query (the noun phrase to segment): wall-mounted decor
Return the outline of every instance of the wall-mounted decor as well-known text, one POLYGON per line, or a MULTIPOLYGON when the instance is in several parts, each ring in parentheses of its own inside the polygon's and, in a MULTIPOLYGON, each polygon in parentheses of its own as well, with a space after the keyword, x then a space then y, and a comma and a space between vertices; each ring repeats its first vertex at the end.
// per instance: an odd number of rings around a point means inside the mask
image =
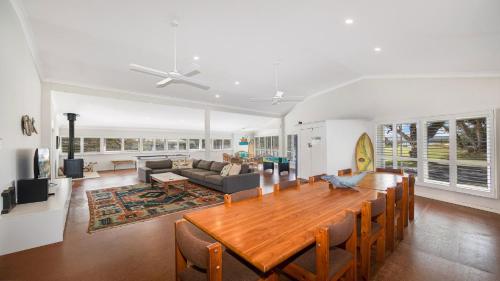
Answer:
POLYGON ((241 137, 239 144, 241 146, 250 144, 249 143, 248 138, 246 137, 241 137))
POLYGON ((372 142, 370 138, 367 133, 363 133, 358 140, 356 146, 356 159, 357 169, 360 171, 374 171, 374 152, 372 142))
POLYGON ((34 132, 34 134, 38 134, 34 124, 35 122, 34 118, 27 115, 23 115, 22 117, 21 124, 23 135, 31 136, 34 132))

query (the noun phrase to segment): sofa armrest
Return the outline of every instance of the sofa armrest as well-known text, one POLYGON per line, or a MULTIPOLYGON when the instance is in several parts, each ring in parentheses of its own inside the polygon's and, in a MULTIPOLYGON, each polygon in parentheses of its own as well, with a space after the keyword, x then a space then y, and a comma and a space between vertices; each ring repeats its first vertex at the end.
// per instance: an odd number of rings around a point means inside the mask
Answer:
POLYGON ((245 173, 247 174, 242 174, 224 177, 222 181, 222 186, 223 192, 228 194, 233 193, 244 190, 258 187, 260 184, 260 173, 245 173))
POLYGON ((139 180, 143 182, 150 183, 151 181, 150 176, 153 170, 147 167, 140 167, 138 170, 138 174, 139 180))

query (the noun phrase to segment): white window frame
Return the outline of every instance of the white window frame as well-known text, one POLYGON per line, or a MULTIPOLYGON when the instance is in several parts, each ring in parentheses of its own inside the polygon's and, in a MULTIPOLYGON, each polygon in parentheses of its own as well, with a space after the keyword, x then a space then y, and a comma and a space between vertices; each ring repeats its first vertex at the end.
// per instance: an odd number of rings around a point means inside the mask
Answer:
MULTIPOLYGON (((476 112, 459 114, 445 115, 418 118, 411 120, 395 121, 375 121, 375 145, 378 145, 378 126, 393 124, 394 136, 394 141, 396 138, 396 124, 411 123, 417 123, 417 165, 418 169, 416 181, 416 185, 432 188, 489 198, 498 198, 497 176, 496 165, 497 157, 496 153, 497 131, 496 117, 495 110, 486 110, 476 112), (457 160, 456 131, 456 119, 484 118, 485 117, 491 122, 489 134, 488 132, 489 149, 490 163, 491 167, 489 171, 491 179, 491 185, 488 191, 481 188, 470 187, 457 184, 457 167, 459 163, 457 160), (450 132, 449 135, 450 158, 449 156, 450 177, 449 184, 443 184, 430 182, 426 182, 424 178, 424 163, 423 152, 426 148, 425 131, 427 122, 440 121, 449 121, 450 132)), ((393 143, 393 166, 396 166, 398 159, 396 149, 396 140, 393 143)), ((375 163, 379 162, 379 155, 375 152, 375 163)))
POLYGON ((202 149, 201 146, 202 148, 202 140, 199 138, 191 138, 187 139, 187 149, 193 151, 198 151, 202 149), (191 149, 190 142, 192 140, 198 140, 198 148, 195 148, 191 149))

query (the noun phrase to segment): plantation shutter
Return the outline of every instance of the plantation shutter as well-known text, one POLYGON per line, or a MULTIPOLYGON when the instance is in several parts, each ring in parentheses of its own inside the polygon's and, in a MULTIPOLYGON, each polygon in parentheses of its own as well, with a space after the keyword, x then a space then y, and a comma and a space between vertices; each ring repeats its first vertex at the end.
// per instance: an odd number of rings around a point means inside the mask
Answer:
POLYGON ((377 154, 376 166, 382 168, 388 167, 389 168, 393 168, 393 150, 394 152, 393 145, 394 140, 393 133, 393 124, 385 124, 377 126, 376 149, 376 156, 377 154))
POLYGON ((456 121, 456 154, 457 184, 458 188, 477 189, 489 192, 492 188, 492 159, 495 155, 492 155, 492 143, 493 139, 492 116, 484 116, 468 118, 457 118, 456 121))
POLYGON ((424 131, 423 168, 424 166, 424 181, 432 183, 450 185, 450 136, 449 121, 439 120, 435 121, 429 121, 425 122, 424 131))

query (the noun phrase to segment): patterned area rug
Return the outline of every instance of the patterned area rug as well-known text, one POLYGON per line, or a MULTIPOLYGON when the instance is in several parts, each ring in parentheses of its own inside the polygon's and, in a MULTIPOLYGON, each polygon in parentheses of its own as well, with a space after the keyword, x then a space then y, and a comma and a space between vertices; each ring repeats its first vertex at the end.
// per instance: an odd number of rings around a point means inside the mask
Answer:
POLYGON ((97 190, 87 191, 88 202, 90 214, 90 219, 88 231, 89 233, 104 229, 144 220, 185 210, 221 203, 224 201, 222 193, 189 183, 186 186, 186 190, 181 186, 169 186, 168 195, 165 190, 159 187, 151 187, 151 184, 142 183, 134 185, 109 188, 97 190))

